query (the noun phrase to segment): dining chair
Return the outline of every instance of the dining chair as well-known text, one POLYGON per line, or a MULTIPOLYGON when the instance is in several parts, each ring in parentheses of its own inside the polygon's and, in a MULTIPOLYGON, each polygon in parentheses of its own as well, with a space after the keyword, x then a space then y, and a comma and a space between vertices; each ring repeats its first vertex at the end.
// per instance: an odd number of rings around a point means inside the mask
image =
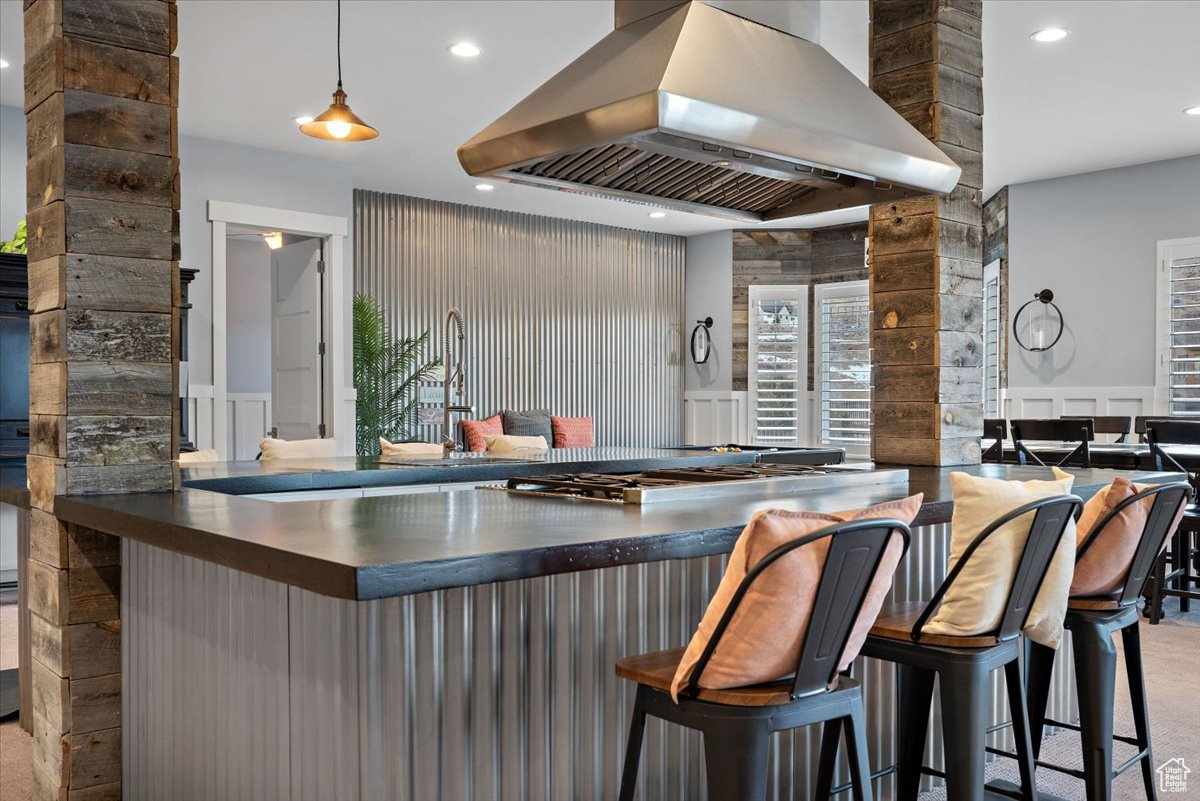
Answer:
POLYGON ((909 527, 897 519, 870 519, 834 525, 785 543, 770 551, 746 573, 715 629, 676 704, 669 691, 685 649, 679 648, 624 658, 616 663, 617 676, 637 683, 619 797, 623 801, 630 801, 634 796, 647 714, 703 733, 708 797, 720 801, 760 801, 766 798, 771 734, 817 723, 825 723, 819 763, 829 769, 818 780, 815 798, 828 798, 839 737, 844 733, 851 774, 851 785, 856 801, 872 801, 872 788, 868 760, 865 712, 860 683, 837 671, 845 646, 893 533, 900 532, 906 550, 910 536, 909 527), (793 675, 765 684, 729 689, 707 689, 700 686, 705 669, 722 638, 738 638, 738 630, 730 625, 747 591, 770 565, 798 548, 828 537, 829 547, 793 675))
POLYGON ((1116 443, 1125 443, 1131 431, 1133 423, 1133 418, 1129 416, 1101 416, 1079 415, 1064 415, 1059 419, 1070 420, 1092 420, 1094 434, 1117 435, 1116 443))
POLYGON ((1004 442, 1008 437, 1008 420, 1003 418, 988 418, 984 420, 983 439, 992 439, 993 443, 981 453, 981 461, 985 463, 1003 463, 1005 458, 1005 451, 1004 442))
POLYGON ((1071 495, 1043 499, 1020 506, 995 520, 973 539, 927 603, 898 604, 881 612, 860 654, 896 664, 898 691, 896 787, 896 801, 917 801, 922 773, 946 779, 948 801, 985 801, 984 771, 991 704, 988 688, 991 671, 1004 668, 1024 798, 1037 801, 1023 667, 1021 663, 1021 635, 1052 558, 1069 522, 1082 507, 1080 498, 1071 495), (1030 522, 999 625, 983 634, 968 636, 928 634, 922 630, 938 609, 944 596, 983 543, 1008 523, 1028 515, 1030 522), (946 772, 936 771, 922 765, 936 676, 939 685, 946 772))
POLYGON ((1010 424, 1011 434, 1019 465, 1026 465, 1031 461, 1038 466, 1047 466, 1045 462, 1027 446, 1026 441, 1052 441, 1066 444, 1077 443, 1076 447, 1057 463, 1058 467, 1076 466, 1087 468, 1091 467, 1090 443, 1096 438, 1093 418, 1066 419, 1062 418, 1030 419, 1012 420, 1010 424))

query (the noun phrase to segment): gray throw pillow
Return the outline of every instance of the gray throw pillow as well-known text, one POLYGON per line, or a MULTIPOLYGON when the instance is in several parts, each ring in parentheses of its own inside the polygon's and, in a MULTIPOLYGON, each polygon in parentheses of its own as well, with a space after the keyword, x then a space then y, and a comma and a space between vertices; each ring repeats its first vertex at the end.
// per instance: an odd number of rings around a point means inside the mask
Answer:
POLYGON ((505 435, 524 436, 544 436, 548 446, 552 446, 554 441, 551 418, 549 409, 519 411, 507 410, 502 411, 502 425, 505 435))

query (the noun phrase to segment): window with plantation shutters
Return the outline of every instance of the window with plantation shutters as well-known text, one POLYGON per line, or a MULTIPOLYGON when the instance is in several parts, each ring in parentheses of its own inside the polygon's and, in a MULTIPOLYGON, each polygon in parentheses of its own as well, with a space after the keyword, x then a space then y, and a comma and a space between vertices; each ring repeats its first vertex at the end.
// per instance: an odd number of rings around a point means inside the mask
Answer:
POLYGON ((761 444, 798 444, 807 439, 804 410, 807 391, 808 292, 805 286, 775 287, 752 286, 750 290, 749 314, 748 383, 755 443, 761 444))
POLYGON ((983 301, 984 311, 983 332, 984 354, 984 376, 983 389, 984 417, 1001 417, 1000 400, 1002 351, 1002 340, 1004 333, 1004 322, 1002 318, 1000 261, 996 260, 984 267, 983 301))
POLYGON ((816 346, 818 440, 820 444, 844 447, 849 451, 862 453, 869 449, 871 420, 870 313, 868 286, 866 280, 818 285, 815 290, 816 346))
POLYGON ((1200 415, 1200 236, 1192 238, 1160 241, 1158 246, 1159 264, 1158 287, 1158 390, 1160 411, 1170 415, 1200 415))

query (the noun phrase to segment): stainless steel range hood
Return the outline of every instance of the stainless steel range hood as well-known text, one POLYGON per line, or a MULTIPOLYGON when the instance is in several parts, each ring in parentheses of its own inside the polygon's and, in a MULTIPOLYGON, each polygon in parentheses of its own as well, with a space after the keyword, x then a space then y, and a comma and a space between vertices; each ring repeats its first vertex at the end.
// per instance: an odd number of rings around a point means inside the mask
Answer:
POLYGON ((457 150, 461 165, 472 175, 753 222, 757 222, 952 190, 961 169, 819 45, 696 0, 690 2, 617 0, 618 28, 457 150))

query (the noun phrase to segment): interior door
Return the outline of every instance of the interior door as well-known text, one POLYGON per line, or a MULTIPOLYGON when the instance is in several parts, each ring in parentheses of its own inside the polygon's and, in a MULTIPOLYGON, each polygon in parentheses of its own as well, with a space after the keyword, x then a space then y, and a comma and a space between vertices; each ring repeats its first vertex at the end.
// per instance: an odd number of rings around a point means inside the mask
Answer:
POLYGON ((275 437, 290 440, 325 437, 323 410, 323 270, 321 240, 311 239, 279 247, 271 252, 272 308, 272 416, 275 437))

